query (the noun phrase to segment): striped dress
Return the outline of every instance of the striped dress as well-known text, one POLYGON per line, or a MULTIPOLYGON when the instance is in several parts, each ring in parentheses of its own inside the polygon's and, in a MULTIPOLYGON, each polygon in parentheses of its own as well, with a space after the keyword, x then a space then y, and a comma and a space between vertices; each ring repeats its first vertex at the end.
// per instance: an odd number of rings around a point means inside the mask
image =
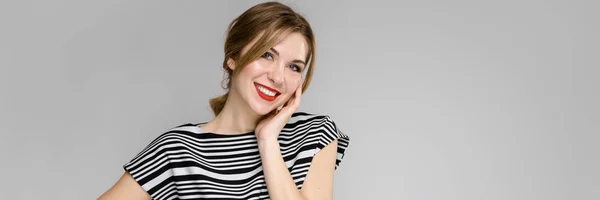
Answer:
MULTIPOLYGON (((188 123, 173 128, 161 134, 123 166, 150 196, 154 199, 270 199, 263 173, 261 159, 254 132, 231 135, 226 135, 211 133, 200 128, 204 123, 188 123)), ((334 140, 338 139, 337 157, 335 166, 337 170, 349 144, 349 137, 343 133, 327 115, 319 115, 300 112, 295 112, 281 132, 278 139, 282 155, 286 165, 291 174, 298 189, 301 189, 304 180, 308 172, 313 156, 334 140)))

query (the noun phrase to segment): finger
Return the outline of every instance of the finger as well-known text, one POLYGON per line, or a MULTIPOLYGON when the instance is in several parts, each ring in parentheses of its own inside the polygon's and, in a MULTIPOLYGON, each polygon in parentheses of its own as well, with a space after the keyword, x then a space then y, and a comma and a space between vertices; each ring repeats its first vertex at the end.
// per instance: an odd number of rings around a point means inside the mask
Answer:
POLYGON ((297 98, 297 91, 295 91, 293 95, 289 98, 287 102, 286 102, 284 107, 294 106, 297 98))
POLYGON ((295 105, 296 103, 296 105, 294 106, 299 107, 301 101, 302 91, 302 87, 298 87, 298 90, 297 88, 294 100, 295 105))
POLYGON ((279 113, 286 116, 291 116, 298 108, 297 104, 295 99, 290 99, 290 102, 289 100, 287 104, 286 102, 286 106, 282 107, 282 108, 279 113))
POLYGON ((302 91, 300 86, 295 91, 293 95, 284 103, 281 109, 282 110, 279 110, 278 114, 284 112, 283 115, 290 115, 294 112, 299 108, 299 104, 302 91))
POLYGON ((294 103, 298 97, 298 90, 295 90, 293 95, 288 99, 284 105, 284 107, 292 105, 294 105, 294 103))

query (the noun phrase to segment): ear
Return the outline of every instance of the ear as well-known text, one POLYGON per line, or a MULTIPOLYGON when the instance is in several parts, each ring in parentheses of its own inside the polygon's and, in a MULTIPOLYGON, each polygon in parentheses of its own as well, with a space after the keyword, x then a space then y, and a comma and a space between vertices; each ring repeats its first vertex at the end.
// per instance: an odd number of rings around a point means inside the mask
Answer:
POLYGON ((228 58, 227 63, 228 67, 232 70, 235 70, 235 62, 232 58, 228 58))

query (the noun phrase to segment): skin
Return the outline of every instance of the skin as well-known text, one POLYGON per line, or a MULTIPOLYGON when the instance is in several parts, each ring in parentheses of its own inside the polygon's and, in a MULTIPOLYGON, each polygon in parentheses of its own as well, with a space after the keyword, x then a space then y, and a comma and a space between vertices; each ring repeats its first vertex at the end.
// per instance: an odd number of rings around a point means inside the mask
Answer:
MULTIPOLYGON (((238 134, 255 130, 264 174, 271 200, 294 200, 298 199, 317 200, 333 198, 333 183, 337 145, 337 139, 331 143, 314 156, 302 189, 298 190, 283 160, 277 139, 280 132, 292 115, 300 107, 301 97, 302 73, 295 70, 304 70, 305 65, 298 61, 303 61, 308 50, 308 45, 304 37, 298 33, 292 33, 258 59, 245 66, 240 73, 233 77, 229 96, 221 113, 201 128, 207 131, 220 134, 238 134), (254 81, 278 90, 282 94, 270 103, 259 96, 255 88, 254 81), (283 105, 280 111, 276 109, 283 105)), ((103 194, 99 199, 150 199, 150 197, 126 171, 116 184, 103 194)), ((235 66, 235 61, 229 58, 228 65, 232 70, 235 66)), ((255 41, 255 39, 240 52, 244 54, 255 41)))

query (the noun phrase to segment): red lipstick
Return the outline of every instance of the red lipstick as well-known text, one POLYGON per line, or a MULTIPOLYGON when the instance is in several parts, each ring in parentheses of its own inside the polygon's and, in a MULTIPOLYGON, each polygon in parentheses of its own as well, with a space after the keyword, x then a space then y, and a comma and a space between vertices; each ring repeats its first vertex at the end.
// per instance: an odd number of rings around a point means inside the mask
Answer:
POLYGON ((258 94, 261 98, 267 101, 274 101, 281 93, 277 90, 261 84, 255 82, 255 87, 258 94), (273 96, 269 96, 265 94, 259 90, 258 86, 260 86, 271 91, 277 93, 273 96))

